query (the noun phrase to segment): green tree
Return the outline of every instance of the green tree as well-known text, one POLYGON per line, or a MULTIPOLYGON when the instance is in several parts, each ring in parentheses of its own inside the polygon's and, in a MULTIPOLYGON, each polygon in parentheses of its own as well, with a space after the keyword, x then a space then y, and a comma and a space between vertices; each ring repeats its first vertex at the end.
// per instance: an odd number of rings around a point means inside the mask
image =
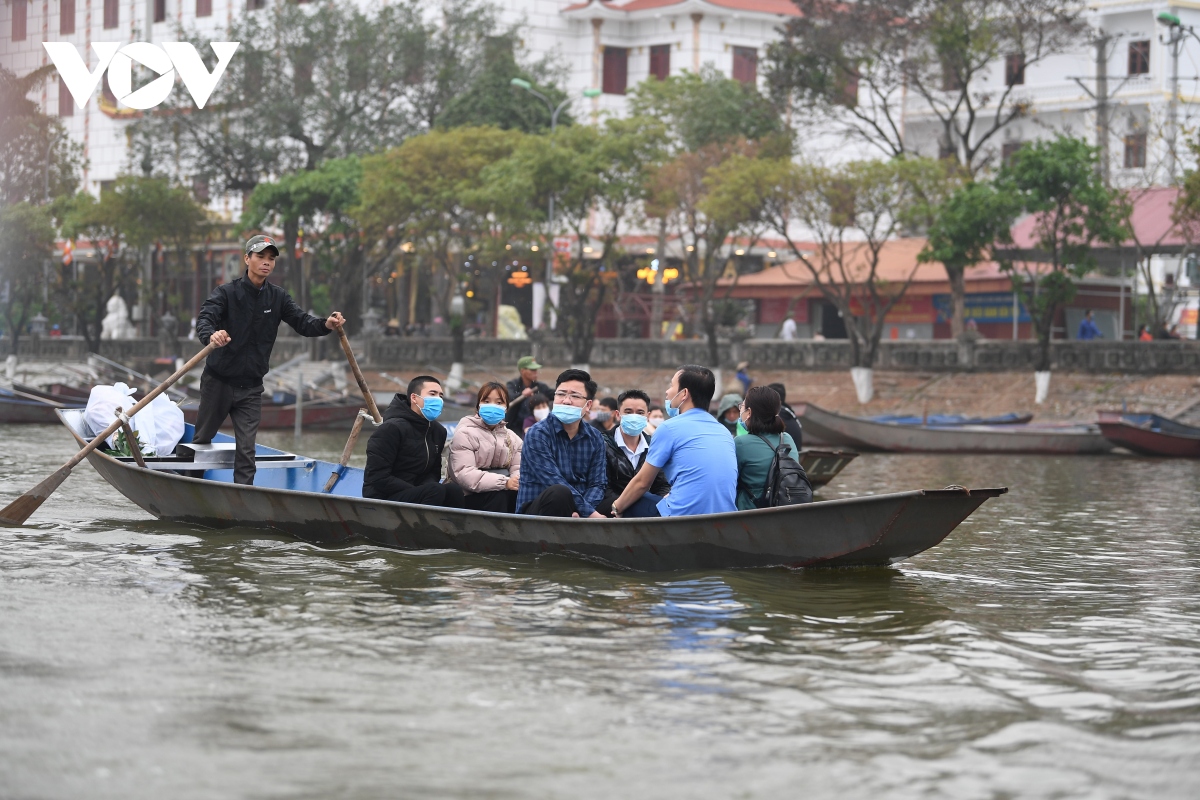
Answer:
POLYGON ((969 182, 959 188, 950 199, 939 206, 929 231, 927 245, 919 257, 922 262, 942 262, 950 282, 952 306, 951 331, 956 340, 964 333, 965 270, 991 258, 995 243, 1004 239, 1018 212, 1012 196, 1001 192, 990 181, 969 182))
MULTIPOLYGON (((997 175, 995 186, 1006 206, 1034 216, 1033 236, 1038 250, 1038 260, 1002 261, 1000 265, 1012 275, 1015 291, 1022 291, 1040 343, 1036 371, 1049 371, 1051 330, 1060 309, 1076 296, 1075 279, 1083 276, 1097 264, 1092 249, 1097 243, 1117 244, 1128 238, 1129 211, 1124 196, 1107 188, 1097 171, 1098 150, 1077 138, 1060 136, 1052 140, 1036 142, 1019 150, 997 175)), ((1010 238, 1007 227, 1003 228, 1001 242, 1010 238)))
POLYGON ((905 277, 890 280, 879 273, 885 245, 900 233, 919 228, 934 216, 934 206, 943 194, 954 168, 936 160, 915 158, 854 162, 834 167, 795 163, 789 159, 752 159, 739 156, 714 171, 711 180, 718 194, 716 201, 740 209, 737 214, 754 219, 785 241, 818 289, 840 312, 851 344, 853 366, 871 368, 875 362, 887 315, 908 289, 918 266, 915 261, 905 277), (800 246, 793 235, 798 226, 814 239, 816 250, 800 246))
MULTIPOLYGON (((512 79, 523 79, 537 85, 555 107, 567 96, 554 85, 547 65, 542 63, 524 67, 514 58, 512 37, 508 36, 494 36, 486 39, 484 67, 461 92, 450 99, 437 119, 437 127, 487 126, 530 133, 540 133, 549 130, 551 123, 551 112, 544 103, 511 84, 512 79)), ((568 109, 564 109, 557 121, 557 125, 564 126, 574 123, 568 109)))
POLYGON ((631 223, 636 221, 646 194, 648 171, 661 148, 665 128, 642 119, 607 121, 603 126, 578 126, 557 130, 553 136, 526 137, 511 157, 489 169, 484 177, 509 231, 537 239, 557 261, 557 273, 566 280, 559 291, 558 330, 571 348, 573 363, 587 364, 594 341, 596 317, 617 277, 622 254, 618 241, 631 223), (562 230, 572 234, 576 243, 569 253, 553 255, 552 239, 562 230), (556 211, 552 226, 546 224, 549 197, 554 197, 556 211), (585 249, 592 241, 600 245, 597 252, 589 253, 585 249))
POLYGON ((497 198, 482 179, 486 169, 510 156, 522 140, 523 133, 486 127, 464 127, 435 131, 406 140, 402 145, 363 159, 360 204, 351 212, 374 242, 412 242, 417 257, 433 271, 436 306, 450 322, 456 345, 455 363, 462 362, 463 322, 459 314, 451 315, 451 302, 466 277, 467 264, 480 256, 503 253, 509 236, 499 221, 496 202, 515 203, 515 198, 497 198))
POLYGON ((54 73, 51 65, 21 77, 0 66, 0 206, 24 202, 39 204, 60 196, 72 194, 78 185, 78 172, 82 163, 82 147, 72 142, 57 119, 42 113, 36 102, 28 99, 27 95, 54 73))
POLYGON ((4 290, 3 315, 5 328, 12 340, 12 352, 16 352, 21 334, 32 315, 41 307, 39 292, 46 278, 45 271, 47 263, 53 254, 56 229, 48 207, 35 205, 24 201, 0 207, 0 283, 4 290))
POLYGON ((128 302, 141 300, 135 274, 145 262, 149 247, 163 242, 183 257, 189 245, 200 237, 207 216, 188 191, 163 178, 125 176, 118 179, 111 190, 103 192, 99 200, 86 193, 77 194, 65 207, 62 229, 67 238, 90 240, 97 251, 98 263, 85 269, 78 285, 72 285, 71 270, 64 268, 60 274, 64 291, 64 307, 75 316, 90 347, 99 353, 101 324, 108 299, 118 290, 128 302))

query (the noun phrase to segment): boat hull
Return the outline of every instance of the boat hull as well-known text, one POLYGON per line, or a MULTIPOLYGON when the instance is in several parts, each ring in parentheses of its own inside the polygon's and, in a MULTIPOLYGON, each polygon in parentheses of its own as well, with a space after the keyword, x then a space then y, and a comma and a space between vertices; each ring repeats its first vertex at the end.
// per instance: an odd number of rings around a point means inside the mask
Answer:
MULTIPOLYGON (((451 549, 490 555, 553 554, 579 558, 619 568, 646 571, 739 568, 837 566, 880 566, 895 563, 938 544, 982 503, 1007 491, 1003 489, 915 491, 770 509, 680 518, 580 520, 498 514, 361 499, 361 470, 348 473, 331 495, 318 492, 337 465, 316 460, 310 469, 261 470, 260 477, 290 488, 247 486, 147 469, 94 450, 87 458, 100 475, 127 498, 157 518, 217 528, 241 527, 278 530, 319 545, 334 546, 365 540, 381 546, 406 550, 451 549)), ((71 429, 81 447, 85 439, 71 429)))
POLYGON ((801 403, 793 407, 807 435, 831 445, 853 447, 860 450, 892 452, 941 452, 1037 454, 1096 454, 1109 452, 1113 447, 1095 426, 1010 425, 994 426, 960 426, 938 427, 883 423, 842 415, 822 409, 810 403, 801 403))
POLYGON ((1102 434, 1113 444, 1143 455, 1173 457, 1200 458, 1200 429, 1189 426, 1152 414, 1126 414, 1122 412, 1102 412, 1098 423, 1102 434))
MULTIPOLYGON (((305 403, 302 412, 302 424, 304 429, 350 429, 362 404, 341 404, 305 403)), ((264 403, 261 410, 259 430, 285 430, 294 428, 296 414, 294 405, 278 405, 264 403)), ((183 408, 186 423, 195 424, 198 412, 198 406, 188 406, 183 408)), ((226 429, 232 429, 231 423, 226 421, 226 429)))

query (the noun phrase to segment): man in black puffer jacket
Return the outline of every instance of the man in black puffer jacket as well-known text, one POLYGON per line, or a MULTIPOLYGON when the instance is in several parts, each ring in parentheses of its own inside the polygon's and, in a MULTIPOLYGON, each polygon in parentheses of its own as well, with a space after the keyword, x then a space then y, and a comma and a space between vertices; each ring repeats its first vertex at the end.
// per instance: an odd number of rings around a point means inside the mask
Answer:
POLYGON ((464 497, 460 487, 453 483, 441 483, 442 457, 448 431, 437 420, 444 402, 442 385, 435 377, 419 375, 410 382, 407 395, 396 394, 383 416, 383 422, 368 440, 363 492, 365 498, 416 504, 463 508, 464 497))
POLYGON ((279 324, 284 321, 304 337, 324 336, 344 323, 342 315, 335 311, 326 320, 305 313, 285 290, 267 281, 274 268, 278 250, 273 238, 260 235, 247 240, 244 258, 246 273, 241 277, 217 287, 203 304, 197 316, 196 332, 201 344, 218 346, 208 357, 201 378, 201 395, 193 442, 208 445, 227 417, 232 419, 236 443, 234 470, 234 483, 251 485, 255 475, 255 441, 260 419, 264 377, 269 369, 269 363, 279 324))
MULTIPOLYGON (((646 462, 651 437, 645 430, 650 398, 643 390, 633 389, 621 393, 617 400, 617 425, 604 433, 606 448, 607 486, 604 499, 597 509, 601 514, 608 515, 611 511, 612 502, 620 496, 636 473, 646 462)), ((666 496, 670 490, 670 486, 661 470, 653 480, 649 492, 660 497, 666 496)))

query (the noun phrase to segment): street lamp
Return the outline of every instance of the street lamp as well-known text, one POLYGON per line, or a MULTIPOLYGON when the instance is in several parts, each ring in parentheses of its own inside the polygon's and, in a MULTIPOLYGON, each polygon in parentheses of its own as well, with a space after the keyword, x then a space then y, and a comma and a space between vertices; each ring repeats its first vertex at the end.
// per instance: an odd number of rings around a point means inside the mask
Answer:
POLYGON ((1192 26, 1184 26, 1177 15, 1167 12, 1160 12, 1156 18, 1158 23, 1168 28, 1169 38, 1162 42, 1170 46, 1172 58, 1171 79, 1171 95, 1168 110, 1168 175, 1170 182, 1174 185, 1176 168, 1177 110, 1179 94, 1178 85, 1179 57, 1183 40, 1189 35, 1200 40, 1192 26))
MULTIPOLYGON (((547 96, 536 90, 531 82, 520 78, 512 78, 510 84, 514 87, 522 89, 540 99, 551 113, 550 131, 553 137, 559 113, 572 101, 573 97, 567 96, 555 107, 547 96)), ((549 314, 549 302, 550 288, 553 281, 553 246, 547 251, 545 283, 546 300, 543 307, 543 324, 548 326, 549 314)), ((553 241, 553 225, 555 213, 554 195, 552 191, 549 196, 548 211, 548 229, 552 246, 553 241)), ((594 88, 587 88, 582 91, 583 97, 592 98, 597 97, 601 94, 601 90, 594 88)))

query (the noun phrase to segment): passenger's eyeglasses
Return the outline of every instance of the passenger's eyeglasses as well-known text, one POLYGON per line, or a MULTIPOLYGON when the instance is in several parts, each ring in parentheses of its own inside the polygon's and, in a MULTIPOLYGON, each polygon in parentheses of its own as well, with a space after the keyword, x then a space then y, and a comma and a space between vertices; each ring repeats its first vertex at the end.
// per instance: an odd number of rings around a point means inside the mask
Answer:
POLYGON ((574 393, 570 393, 562 391, 556 391, 553 396, 555 400, 567 400, 581 402, 586 402, 588 398, 582 395, 574 393))

